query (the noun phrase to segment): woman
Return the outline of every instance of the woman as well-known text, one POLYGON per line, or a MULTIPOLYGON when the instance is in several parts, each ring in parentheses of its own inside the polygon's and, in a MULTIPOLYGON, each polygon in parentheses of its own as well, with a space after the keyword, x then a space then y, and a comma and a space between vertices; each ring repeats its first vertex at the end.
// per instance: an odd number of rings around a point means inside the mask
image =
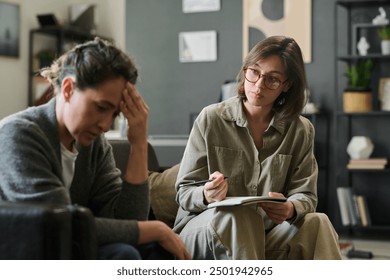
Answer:
POLYGON ((195 122, 182 160, 176 184, 177 192, 177 200, 180 206, 176 219, 174 230, 179 233, 193 257, 200 259, 341 259, 337 235, 326 215, 314 212, 317 204, 316 186, 318 173, 317 164, 313 153, 314 129, 311 123, 300 115, 305 103, 306 80, 303 60, 300 48, 293 39, 280 36, 267 38, 256 45, 247 56, 238 77, 238 95, 220 103, 211 105, 202 110, 195 122), (207 208, 208 203, 222 200, 228 196, 252 196, 255 195, 268 195, 272 197, 287 197, 287 202, 278 204, 274 203, 262 203, 253 207, 247 206, 207 208), (201 180, 209 178, 213 180, 201 186, 184 186, 179 184, 191 180, 201 180))
MULTIPOLYGON (((0 123, 0 167, 2 171, 0 175, 0 200, 21 201, 50 202, 64 204, 77 204, 90 208, 95 216, 99 246, 99 259, 140 259, 144 252, 138 245, 156 242, 154 253, 159 248, 164 248, 162 255, 167 256, 167 252, 180 259, 190 258, 180 238, 164 223, 157 221, 146 221, 149 209, 147 157, 147 126, 149 109, 134 86, 138 75, 135 65, 127 55, 107 42, 97 39, 77 46, 63 55, 48 68, 43 70, 41 74, 51 82, 56 96, 46 104, 36 107, 32 107, 3 119, 0 123), (128 160, 127 169, 122 178, 120 172, 116 169, 111 147, 108 143, 103 134, 109 130, 115 118, 120 113, 124 114, 128 122, 128 132, 127 137, 132 147, 128 160)), ((158 258, 163 256, 156 254, 149 258, 158 258)))

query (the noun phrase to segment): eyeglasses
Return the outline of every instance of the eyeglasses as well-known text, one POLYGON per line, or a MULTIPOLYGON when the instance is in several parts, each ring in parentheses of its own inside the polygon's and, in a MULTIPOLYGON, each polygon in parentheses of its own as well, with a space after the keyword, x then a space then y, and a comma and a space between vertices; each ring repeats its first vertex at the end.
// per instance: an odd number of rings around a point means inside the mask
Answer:
POLYGON ((261 78, 259 77, 263 77, 264 83, 264 84, 267 88, 271 90, 275 90, 277 89, 289 79, 287 79, 282 82, 277 78, 273 76, 264 74, 262 74, 257 70, 253 68, 245 67, 243 70, 245 74, 245 79, 251 83, 255 83, 261 78))

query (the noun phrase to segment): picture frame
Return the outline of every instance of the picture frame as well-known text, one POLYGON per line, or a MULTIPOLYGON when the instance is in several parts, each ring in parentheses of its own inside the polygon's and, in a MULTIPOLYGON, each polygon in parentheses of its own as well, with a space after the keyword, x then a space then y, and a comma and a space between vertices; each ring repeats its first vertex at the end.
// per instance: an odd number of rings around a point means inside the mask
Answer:
POLYGON ((179 61, 183 63, 188 62, 198 62, 217 61, 217 32, 213 30, 209 31, 204 31, 182 32, 179 33, 179 61))
POLYGON ((182 9, 183 13, 193 13, 206 12, 210 12, 219 11, 220 9, 221 3, 220 5, 220 0, 182 0, 182 9))
POLYGON ((305 64, 312 62, 312 0, 293 0, 277 1, 255 0, 243 0, 243 58, 245 58, 249 51, 257 42, 270 36, 281 35, 293 38, 299 45, 301 49, 305 64))
POLYGON ((0 2, 0 56, 13 57, 19 57, 20 48, 19 44, 20 32, 20 8, 18 4, 11 3, 5 2, 0 2))

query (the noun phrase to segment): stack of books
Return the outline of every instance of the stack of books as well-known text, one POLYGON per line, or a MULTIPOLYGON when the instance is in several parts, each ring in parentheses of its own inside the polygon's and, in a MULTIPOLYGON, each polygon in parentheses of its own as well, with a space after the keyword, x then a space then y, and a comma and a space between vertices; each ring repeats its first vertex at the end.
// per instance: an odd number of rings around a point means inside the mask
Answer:
POLYGON ((365 196, 356 194, 350 187, 337 187, 337 195, 339 206, 342 224, 345 226, 361 226, 365 227, 371 225, 371 219, 365 196))
POLYGON ((347 163, 347 168, 350 169, 369 169, 378 170, 385 169, 387 165, 388 161, 387 158, 371 158, 367 159, 350 159, 348 165, 347 163))

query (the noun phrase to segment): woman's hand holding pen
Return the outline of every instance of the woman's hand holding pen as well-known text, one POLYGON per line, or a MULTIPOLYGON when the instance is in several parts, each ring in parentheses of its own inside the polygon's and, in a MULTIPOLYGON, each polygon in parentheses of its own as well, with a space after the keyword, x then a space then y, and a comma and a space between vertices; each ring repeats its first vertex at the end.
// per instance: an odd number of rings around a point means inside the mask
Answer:
POLYGON ((213 181, 208 182, 204 185, 203 192, 205 200, 209 203, 222 200, 225 198, 228 190, 228 185, 227 181, 222 173, 221 173, 217 171, 213 173, 212 173, 209 178, 213 181))

